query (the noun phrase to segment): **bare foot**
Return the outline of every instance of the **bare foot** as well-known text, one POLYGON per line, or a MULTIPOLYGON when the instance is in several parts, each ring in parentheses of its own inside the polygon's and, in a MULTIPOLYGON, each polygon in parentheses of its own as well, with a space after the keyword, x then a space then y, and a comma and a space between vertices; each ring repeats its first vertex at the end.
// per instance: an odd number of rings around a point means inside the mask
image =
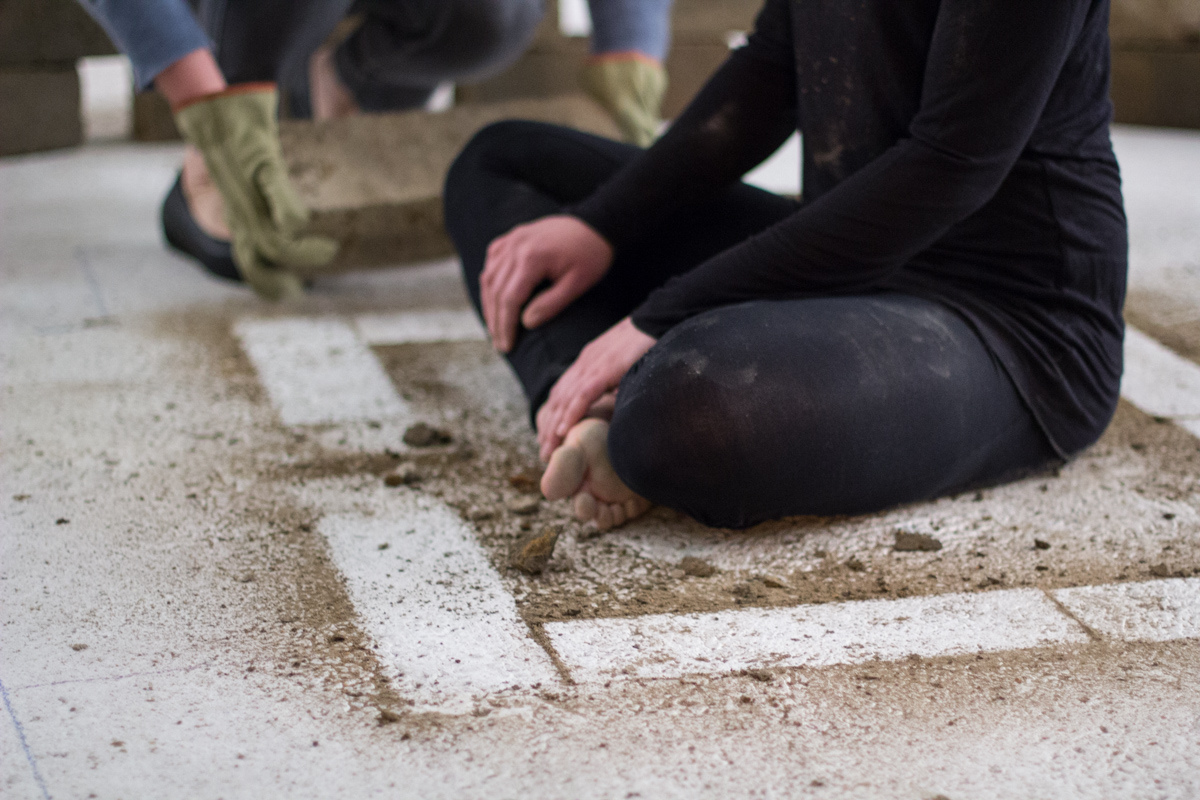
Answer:
POLYGON ((551 501, 572 496, 575 515, 581 521, 594 520, 601 531, 618 526, 646 512, 651 506, 650 502, 632 492, 613 471, 607 452, 608 421, 588 417, 575 425, 568 433, 563 443, 552 455, 541 482, 542 493, 551 501))
POLYGON ((200 150, 189 144, 185 151, 182 173, 182 191, 190 213, 199 228, 210 237, 227 241, 231 239, 231 234, 225 218, 224 202, 219 190, 210 175, 200 150))

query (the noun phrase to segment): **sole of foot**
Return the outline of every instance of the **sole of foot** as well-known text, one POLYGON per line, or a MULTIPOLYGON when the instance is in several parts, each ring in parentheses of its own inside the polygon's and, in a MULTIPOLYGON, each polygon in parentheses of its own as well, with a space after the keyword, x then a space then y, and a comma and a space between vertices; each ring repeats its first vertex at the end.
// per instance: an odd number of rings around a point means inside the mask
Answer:
POLYGON ((651 504, 628 488, 613 471, 607 452, 608 422, 590 417, 580 422, 569 431, 562 445, 552 454, 541 483, 542 492, 550 501, 572 497, 575 516, 581 521, 594 521, 599 529, 604 530, 618 526, 649 511, 651 504))

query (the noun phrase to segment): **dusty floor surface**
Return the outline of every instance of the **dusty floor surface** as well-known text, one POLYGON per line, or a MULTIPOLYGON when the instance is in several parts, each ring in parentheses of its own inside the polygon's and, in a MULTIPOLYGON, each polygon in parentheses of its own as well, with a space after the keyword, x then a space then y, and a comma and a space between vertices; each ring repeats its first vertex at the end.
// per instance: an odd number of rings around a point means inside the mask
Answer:
MULTIPOLYGON (((792 518, 743 532, 714 531, 662 509, 614 533, 598 534, 532 492, 538 465, 520 394, 502 362, 480 341, 377 343, 370 348, 405 405, 405 417, 288 426, 236 332, 240 320, 343 319, 421 309, 465 309, 453 263, 323 281, 296 306, 265 307, 235 288, 217 284, 162 250, 153 223, 156 202, 173 177, 173 148, 111 147, 0 163, 0 688, 0 794, 6 797, 617 797, 1180 798, 1200 796, 1200 649, 1195 638, 1125 641, 1095 632, 1040 645, 818 666, 713 669, 670 678, 594 680, 556 652, 548 632, 555 625, 878 600, 1192 579, 1200 574, 1200 439, 1125 402, 1102 441, 1066 466, 1015 483, 861 518, 792 518), (400 537, 408 522, 381 509, 446 506, 478 544, 534 647, 554 664, 545 682, 471 694, 458 705, 420 702, 390 662, 361 585, 322 531, 334 509, 382 519, 400 537), (514 542, 549 527, 561 533, 547 571, 534 577, 509 566, 514 542), (444 430, 451 441, 421 447, 404 444, 401 433, 416 421, 444 430), (917 544, 937 550, 897 550, 902 534, 923 534, 917 544)), ((1128 129, 1119 136, 1134 236, 1130 321, 1183 356, 1200 360, 1200 136, 1128 129)), ((445 610, 476 596, 480 571, 452 573, 438 583, 445 610)), ((447 652, 469 645, 448 634, 438 645, 447 652)))

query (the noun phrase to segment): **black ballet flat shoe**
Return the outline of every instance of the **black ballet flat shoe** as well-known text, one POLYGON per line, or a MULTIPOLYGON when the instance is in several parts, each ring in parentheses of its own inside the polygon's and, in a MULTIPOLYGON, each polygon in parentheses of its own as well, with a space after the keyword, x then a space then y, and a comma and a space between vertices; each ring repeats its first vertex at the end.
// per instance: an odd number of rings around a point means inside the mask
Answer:
POLYGON ((161 223, 167 243, 175 250, 198 261, 209 273, 226 280, 243 282, 232 257, 231 243, 210 236, 199 227, 189 210, 182 188, 182 174, 180 174, 164 200, 161 211, 161 223))

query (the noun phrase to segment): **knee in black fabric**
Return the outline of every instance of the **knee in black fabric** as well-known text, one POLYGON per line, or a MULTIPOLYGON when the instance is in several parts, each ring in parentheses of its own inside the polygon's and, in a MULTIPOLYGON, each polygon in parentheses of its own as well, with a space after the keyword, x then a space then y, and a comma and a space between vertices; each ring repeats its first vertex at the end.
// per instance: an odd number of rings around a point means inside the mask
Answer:
POLYGON ((689 340, 720 311, 694 318, 669 332, 663 339, 664 347, 653 349, 623 380, 609 434, 609 452, 615 471, 632 490, 656 503, 681 510, 708 525, 741 529, 764 519, 757 507, 762 505, 744 493, 745 478, 753 472, 758 423, 747 413, 745 382, 753 377, 730 362, 714 343, 714 338, 701 334, 694 348, 689 340))
POLYGON ((706 524, 738 528, 788 515, 865 513, 928 498, 1044 462, 1048 449, 1033 419, 979 340, 951 311, 914 298, 884 296, 749 303, 706 312, 670 330, 622 382, 610 435, 610 457, 619 476, 635 491, 653 501, 687 512, 706 524))
POLYGON ((477 132, 455 159, 447 173, 443 194, 443 210, 446 229, 461 256, 464 274, 469 286, 476 286, 483 267, 483 258, 495 226, 487 224, 485 217, 499 216, 503 211, 504 198, 489 197, 487 189, 489 173, 505 162, 506 154, 515 152, 534 123, 522 121, 503 121, 491 124, 477 132))

